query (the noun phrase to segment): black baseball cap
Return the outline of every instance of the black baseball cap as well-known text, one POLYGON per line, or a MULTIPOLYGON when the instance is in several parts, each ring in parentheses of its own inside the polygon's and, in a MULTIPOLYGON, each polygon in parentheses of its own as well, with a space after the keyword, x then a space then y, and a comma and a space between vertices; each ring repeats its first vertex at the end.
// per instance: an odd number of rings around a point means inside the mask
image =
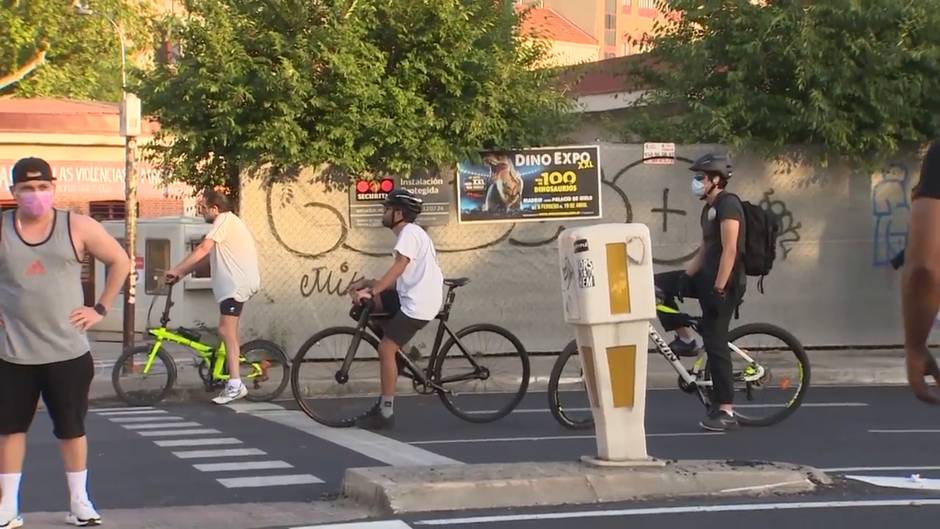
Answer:
POLYGON ((45 160, 34 157, 29 157, 18 160, 12 169, 12 181, 13 185, 23 182, 32 181, 54 181, 52 170, 50 166, 45 160))

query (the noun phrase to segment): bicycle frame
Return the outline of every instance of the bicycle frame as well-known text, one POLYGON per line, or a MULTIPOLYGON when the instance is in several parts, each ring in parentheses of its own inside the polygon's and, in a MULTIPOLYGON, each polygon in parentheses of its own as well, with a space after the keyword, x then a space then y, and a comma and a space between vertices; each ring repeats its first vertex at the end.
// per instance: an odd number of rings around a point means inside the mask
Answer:
MULTIPOLYGON (((406 355, 400 349, 396 350, 396 358, 401 361, 403 366, 417 383, 441 392, 449 392, 441 384, 475 379, 484 374, 488 375, 487 370, 478 364, 446 322, 449 318, 449 312, 456 296, 455 288, 451 287, 448 291, 443 308, 435 319, 439 322, 430 356, 426 368, 422 369, 406 355), (472 373, 451 377, 434 379, 431 370, 441 352, 445 331, 473 367, 472 373)), ((379 323, 370 318, 374 304, 370 302, 364 305, 359 317, 355 335, 345 356, 344 361, 340 369, 335 375, 337 382, 342 384, 348 381, 348 373, 363 335, 367 328, 377 337, 382 335, 379 323)))
MULTIPOLYGON (((686 384, 694 384, 701 387, 712 387, 712 380, 702 381, 698 380, 697 375, 704 367, 707 358, 704 352, 699 354, 694 363, 691 371, 687 370, 678 357, 671 349, 652 324, 650 324, 649 335, 660 355, 662 355, 686 384)), ((750 374, 741 380, 745 382, 754 382, 764 376, 765 369, 754 361, 750 356, 734 344, 729 343, 732 352, 740 356, 750 365, 755 365, 757 368, 754 374, 750 374)))
MULTIPOLYGON (((169 314, 173 305, 172 296, 173 284, 168 287, 165 305, 160 321, 161 326, 148 329, 148 334, 154 336, 155 341, 148 355, 146 364, 143 369, 144 375, 149 374, 150 369, 159 351, 166 342, 174 343, 188 348, 193 351, 196 356, 212 366, 211 375, 211 380, 226 381, 230 379, 230 375, 223 373, 226 360, 226 351, 224 342, 220 342, 217 348, 190 339, 167 328, 170 319, 169 314)), ((251 378, 260 375, 263 371, 257 362, 251 362, 252 372, 247 377, 251 378)), ((242 356, 239 361, 243 363, 248 360, 242 356)))

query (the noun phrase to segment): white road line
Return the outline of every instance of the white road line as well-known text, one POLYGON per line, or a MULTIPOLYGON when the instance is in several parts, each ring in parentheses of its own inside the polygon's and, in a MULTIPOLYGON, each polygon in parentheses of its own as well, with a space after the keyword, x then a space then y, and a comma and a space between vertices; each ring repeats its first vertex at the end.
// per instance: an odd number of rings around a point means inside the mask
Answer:
POLYGON ((257 402, 235 401, 224 406, 238 413, 250 413, 260 411, 275 411, 285 409, 281 406, 270 402, 257 402))
POLYGON ((94 413, 108 412, 119 411, 144 410, 152 410, 156 408, 149 406, 134 407, 126 406, 123 407, 117 407, 95 408, 88 410, 94 413))
POLYGON ((940 491, 940 479, 932 479, 920 478, 915 480, 908 477, 884 476, 868 476, 846 475, 845 478, 863 482, 880 487, 919 490, 940 491))
POLYGON ((194 468, 203 472, 241 471, 246 470, 254 470, 277 469, 294 468, 291 464, 284 461, 275 460, 269 461, 249 461, 237 463, 223 463, 193 464, 194 468))
POLYGON ((180 421, 185 420, 181 417, 173 416, 155 416, 153 417, 121 417, 109 418, 110 421, 116 423, 144 423, 154 421, 180 421))
POLYGON ((226 457, 254 456, 267 455, 263 450, 252 448, 244 448, 242 449, 230 449, 208 450, 174 451, 172 454, 181 459, 198 459, 203 458, 226 457))
POLYGON ((827 468, 819 469, 825 472, 865 472, 872 471, 876 472, 881 471, 893 471, 916 470, 940 470, 940 466, 884 466, 882 467, 845 467, 827 468))
POLYGON ((126 424, 125 423, 122 427, 129 430, 136 430, 178 428, 184 428, 201 427, 202 425, 196 422, 161 422, 159 423, 126 424))
POLYGON ((228 445, 243 444, 242 441, 234 438, 206 438, 202 439, 189 439, 158 441, 153 441, 157 446, 164 447, 206 446, 215 446, 228 445))
POLYGON ((162 430, 138 431, 137 433, 145 437, 163 437, 189 435, 210 435, 219 434, 223 433, 216 429, 205 428, 203 429, 193 429, 171 430, 162 430))
POLYGON ((230 478, 220 478, 216 480, 227 488, 247 488, 277 486, 315 484, 324 483, 324 481, 310 474, 296 474, 292 475, 254 476, 230 478))
MULTIPOLYGON (((521 442, 567 440, 574 440, 595 439, 596 435, 564 435, 562 436, 524 437, 488 438, 464 439, 451 439, 420 441, 413 441, 408 444, 415 445, 454 444, 461 444, 507 442, 521 442)), ((647 434, 647 437, 696 437, 703 436, 724 435, 724 432, 686 432, 682 433, 661 433, 647 434)))
POLYGON ((168 413, 164 410, 154 409, 148 410, 135 410, 115 411, 111 411, 98 413, 98 415, 103 416, 123 416, 146 415, 160 415, 168 413))
POLYGON ((291 529, 411 529, 411 526, 400 520, 388 520, 384 521, 364 522, 358 522, 331 524, 310 526, 295 527, 291 529))
MULTIPOLYGON (((855 402, 834 402, 830 403, 805 403, 801 404, 801 408, 808 407, 808 408, 851 407, 868 407, 869 403, 855 402)), ((736 404, 735 407, 744 408, 784 408, 785 404, 736 404)), ((524 408, 512 410, 511 414, 542 413, 548 413, 551 411, 547 408, 524 408)), ((466 412, 472 414, 487 414, 494 413, 499 410, 475 410, 466 412)), ((591 408, 578 407, 580 408, 565 408, 566 411, 577 412, 590 412, 591 408)))
POLYGON ((871 433, 894 434, 926 433, 940 433, 940 429, 869 429, 868 432, 871 433))
POLYGON ((292 428, 325 440, 392 466, 437 465, 459 465, 463 463, 378 434, 357 428, 332 428, 324 426, 312 420, 300 411, 282 411, 258 412, 251 415, 292 428))
POLYGON ((493 516, 424 520, 412 522, 412 525, 451 525, 499 523, 522 521, 634 516, 669 515, 679 514, 779 510, 825 509, 869 507, 940 506, 940 499, 932 498, 915 498, 911 499, 803 502, 712 505, 699 505, 676 507, 650 508, 592 511, 570 512, 493 516))

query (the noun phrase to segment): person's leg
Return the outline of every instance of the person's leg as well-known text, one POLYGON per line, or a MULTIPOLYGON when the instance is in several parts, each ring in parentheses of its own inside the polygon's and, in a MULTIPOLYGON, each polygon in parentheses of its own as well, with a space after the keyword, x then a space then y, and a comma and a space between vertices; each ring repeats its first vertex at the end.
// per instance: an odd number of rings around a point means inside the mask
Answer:
POLYGON ((397 356, 399 349, 408 343, 420 329, 425 326, 428 322, 413 319, 398 311, 392 318, 385 327, 385 335, 379 343, 381 389, 382 395, 379 402, 377 413, 370 414, 358 422, 358 426, 365 428, 374 429, 388 428, 394 425, 394 398, 398 373, 397 356))
POLYGON ((712 390, 712 408, 710 417, 701 423, 704 428, 712 430, 725 430, 737 427, 737 422, 733 417, 734 385, 728 335, 730 323, 737 301, 730 293, 722 299, 713 293, 703 296, 701 303, 703 312, 702 335, 708 358, 708 364, 713 385, 712 390))
POLYGON ((22 523, 19 513, 19 488, 26 449, 26 435, 35 414, 41 391, 40 370, 38 366, 17 365, 0 360, 0 400, 3 404, 0 408, 0 526, 14 527, 22 523))
MULTIPOLYGON (((663 304, 678 311, 678 305, 674 299, 678 296, 684 298, 697 298, 696 293, 691 281, 682 270, 659 273, 654 275, 654 284, 657 289, 661 290, 665 297, 663 304)), ((695 334, 690 327, 679 327, 674 330, 678 336, 669 346, 680 356, 693 356, 697 355, 698 346, 695 334)))
POLYGON ((240 378, 240 363, 239 320, 244 304, 229 297, 220 304, 220 314, 218 332, 226 350, 226 360, 228 372, 230 377, 222 393, 212 401, 218 404, 224 404, 244 397, 247 393, 247 389, 243 384, 240 378))
POLYGON ((82 526, 99 523, 101 518, 95 510, 87 492, 87 438, 85 432, 85 420, 88 408, 88 396, 91 382, 94 376, 94 362, 91 354, 87 353, 75 359, 46 366, 45 378, 42 388, 42 397, 53 423, 55 437, 60 440, 60 448, 69 489, 70 500, 69 523, 82 526))

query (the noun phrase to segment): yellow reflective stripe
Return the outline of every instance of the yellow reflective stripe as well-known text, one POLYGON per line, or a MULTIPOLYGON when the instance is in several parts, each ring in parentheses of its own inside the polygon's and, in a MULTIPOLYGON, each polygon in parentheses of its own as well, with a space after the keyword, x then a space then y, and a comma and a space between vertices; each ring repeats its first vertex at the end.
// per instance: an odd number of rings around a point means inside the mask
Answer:
POLYGON ((656 306, 657 311, 669 314, 678 314, 681 313, 677 310, 667 306, 661 304, 656 306))

